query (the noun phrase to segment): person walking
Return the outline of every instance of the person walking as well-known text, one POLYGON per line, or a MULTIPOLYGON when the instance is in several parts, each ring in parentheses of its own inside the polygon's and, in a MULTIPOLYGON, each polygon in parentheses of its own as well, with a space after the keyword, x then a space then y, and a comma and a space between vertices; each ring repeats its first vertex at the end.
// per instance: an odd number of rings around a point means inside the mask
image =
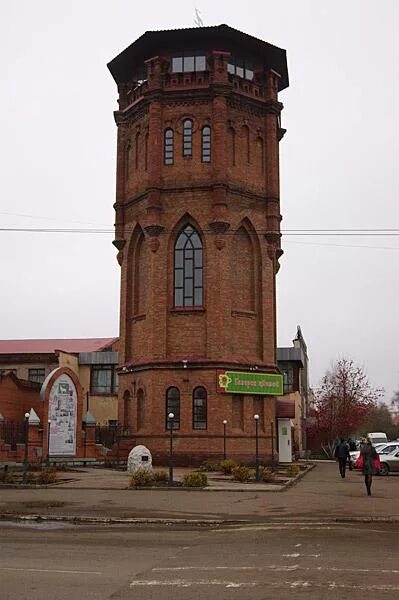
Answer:
POLYGON ((372 443, 370 438, 367 438, 366 443, 361 445, 360 452, 361 459, 363 463, 363 472, 365 484, 368 496, 371 496, 371 488, 373 475, 376 473, 376 463, 379 459, 378 455, 372 443))
POLYGON ((339 464, 339 471, 342 478, 345 478, 346 466, 346 462, 350 456, 349 452, 349 448, 347 444, 342 437, 335 449, 335 457, 339 464))

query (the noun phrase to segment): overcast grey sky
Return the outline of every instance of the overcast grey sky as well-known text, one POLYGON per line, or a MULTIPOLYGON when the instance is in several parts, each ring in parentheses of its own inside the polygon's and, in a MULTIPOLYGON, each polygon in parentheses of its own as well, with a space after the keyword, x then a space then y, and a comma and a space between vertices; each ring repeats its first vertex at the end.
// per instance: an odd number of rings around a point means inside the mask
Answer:
MULTIPOLYGON (((291 86, 280 95, 284 104, 283 125, 288 131, 281 145, 281 207, 284 228, 399 228, 398 185, 399 127, 398 38, 399 4, 397 0, 287 0, 237 3, 196 0, 206 26, 224 23, 287 49, 291 86)), ((194 3, 155 0, 147 3, 124 0, 3 0, 0 4, 0 34, 1 86, 0 103, 1 227, 61 227, 112 226, 114 221, 116 129, 112 113, 117 106, 115 85, 105 64, 145 31, 194 26, 194 3)), ((387 400, 399 386, 397 307, 399 236, 338 237, 289 235, 283 238, 284 253, 278 278, 278 345, 289 346, 299 323, 308 344, 312 382, 315 386, 332 360, 346 355, 364 366, 373 385, 385 387, 387 400)), ((118 335, 119 310, 119 271, 111 234, 0 233, 1 278, 0 307, 0 338, 91 337, 118 335)))

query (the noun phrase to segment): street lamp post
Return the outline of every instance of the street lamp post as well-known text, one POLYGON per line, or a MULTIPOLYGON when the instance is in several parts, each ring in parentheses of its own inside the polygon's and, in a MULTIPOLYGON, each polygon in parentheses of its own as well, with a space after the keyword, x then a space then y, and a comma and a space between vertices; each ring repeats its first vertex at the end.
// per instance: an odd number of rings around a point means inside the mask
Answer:
POLYGON ((226 432, 227 420, 223 420, 223 460, 226 460, 227 455, 226 452, 226 432))
POLYGON ((272 421, 271 423, 271 456, 272 466, 273 468, 275 464, 274 449, 274 425, 272 421))
POLYGON ((254 417, 255 423, 255 430, 256 450, 256 481, 260 481, 259 460, 259 442, 258 431, 259 415, 255 413, 254 417))
POLYGON ((50 464, 50 439, 51 421, 49 417, 48 421, 47 440, 47 453, 46 464, 49 468, 50 464))
POLYGON ((174 413, 170 412, 168 415, 169 435, 169 478, 168 485, 172 486, 173 484, 173 425, 174 413))
POLYGON ((25 447, 24 451, 23 472, 23 483, 26 484, 28 465, 28 453, 29 431, 29 413, 27 412, 24 416, 24 435, 25 447))

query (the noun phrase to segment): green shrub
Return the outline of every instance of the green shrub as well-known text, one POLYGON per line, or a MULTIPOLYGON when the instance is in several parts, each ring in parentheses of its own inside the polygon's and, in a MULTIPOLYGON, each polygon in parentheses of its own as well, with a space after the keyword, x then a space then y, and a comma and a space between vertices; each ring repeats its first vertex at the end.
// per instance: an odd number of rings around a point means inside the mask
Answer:
POLYGON ((55 469, 51 468, 45 468, 38 474, 37 479, 37 483, 41 484, 42 485, 52 484, 56 482, 57 480, 57 473, 55 469))
POLYGON ((152 484, 153 480, 153 474, 149 471, 145 469, 139 469, 132 474, 130 482, 129 487, 147 486, 152 484))
POLYGON ((208 461, 204 461, 200 466, 199 470, 202 472, 217 472, 221 470, 221 467, 219 462, 208 461))
POLYGON ((254 469, 244 466, 237 466, 233 468, 231 472, 233 480, 236 481, 243 483, 248 482, 254 475, 254 469))
POLYGON ((162 483, 168 481, 168 475, 167 471, 159 470, 157 470, 153 472, 153 478, 154 482, 162 483))
POLYGON ((287 469, 287 473, 288 477, 294 478, 295 477, 299 474, 301 470, 299 466, 297 465, 290 465, 287 469))
POLYGON ((37 478, 36 473, 32 472, 33 471, 28 471, 26 475, 26 483, 29 484, 34 484, 37 482, 37 478))
POLYGON ((206 487, 208 483, 206 474, 202 472, 195 472, 184 475, 181 482, 183 487, 206 487))
POLYGON ((5 471, 3 470, 0 474, 0 481, 1 483, 10 484, 14 484, 16 481, 16 475, 14 471, 5 471))
POLYGON ((236 462, 235 461, 230 459, 226 459, 226 460, 221 461, 220 466, 221 469, 225 475, 231 475, 234 468, 238 466, 236 462))
POLYGON ((274 471, 271 469, 267 467, 264 467, 261 474, 262 480, 265 482, 274 482, 276 477, 274 471))

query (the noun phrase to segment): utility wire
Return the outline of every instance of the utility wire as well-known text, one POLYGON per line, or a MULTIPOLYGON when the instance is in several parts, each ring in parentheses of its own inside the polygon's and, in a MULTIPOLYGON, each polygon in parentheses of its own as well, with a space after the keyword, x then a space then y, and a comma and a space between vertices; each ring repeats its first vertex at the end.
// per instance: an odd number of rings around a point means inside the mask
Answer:
MULTIPOLYGON (((281 230, 282 236, 322 236, 326 237, 335 236, 349 236, 372 237, 378 236, 393 237, 399 236, 399 228, 397 229, 302 229, 293 229, 281 230)), ((23 228, 19 227, 0 227, 0 231, 6 232, 39 233, 63 233, 96 234, 113 234, 115 230, 102 228, 65 228, 27 227, 23 228)), ((222 234, 216 233, 210 229, 202 230, 203 233, 217 235, 241 235, 236 231, 227 231, 222 234)), ((257 230, 253 233, 260 235, 264 235, 277 232, 266 230, 257 230)), ((130 227, 124 227, 125 232, 130 232, 134 229, 130 227)), ((159 235, 168 235, 170 232, 163 232, 159 235)), ((244 235, 251 234, 251 231, 246 231, 244 235)))

